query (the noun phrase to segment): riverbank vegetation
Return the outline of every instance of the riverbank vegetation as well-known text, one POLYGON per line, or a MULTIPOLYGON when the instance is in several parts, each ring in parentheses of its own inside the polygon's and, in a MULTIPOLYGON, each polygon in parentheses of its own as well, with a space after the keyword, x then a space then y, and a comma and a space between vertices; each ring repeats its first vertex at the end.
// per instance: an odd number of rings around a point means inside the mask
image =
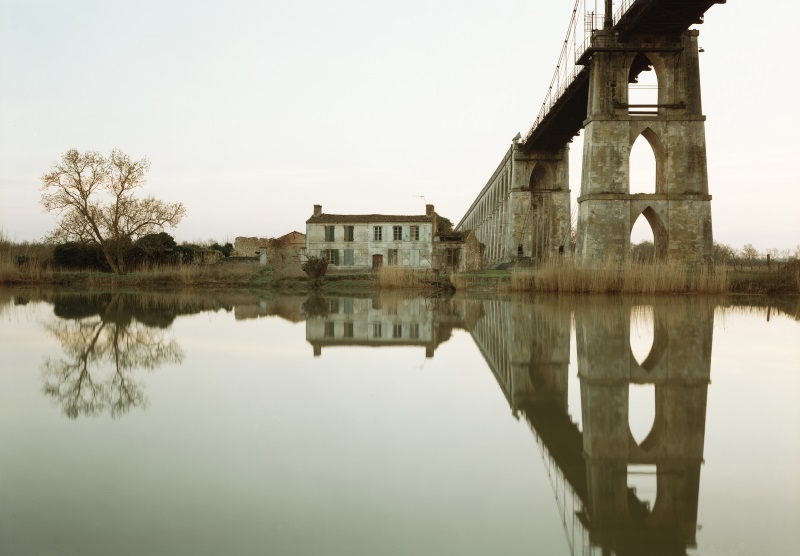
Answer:
POLYGON ((653 264, 634 262, 625 263, 622 267, 609 263, 595 266, 579 265, 570 260, 564 261, 554 260, 534 269, 523 269, 511 271, 511 291, 532 291, 548 293, 633 293, 637 294, 674 293, 724 293, 729 291, 729 283, 727 267, 691 269, 675 265, 653 264))
POLYGON ((230 257, 230 245, 209 241, 203 245, 189 244, 177 245, 168 234, 151 234, 130 245, 131 264, 126 274, 115 274, 105 267, 102 255, 85 246, 62 244, 57 246, 41 243, 13 243, 0 234, 0 285, 38 285, 77 288, 134 289, 232 288, 302 292, 316 289, 326 293, 366 292, 381 289, 392 290, 411 289, 429 291, 502 291, 560 293, 642 293, 648 294, 695 293, 800 294, 800 258, 791 253, 785 257, 734 257, 709 269, 693 269, 633 260, 620 269, 610 265, 580 266, 568 259, 560 259, 535 267, 518 267, 507 270, 487 270, 460 274, 432 271, 419 271, 400 266, 387 266, 375 271, 369 269, 357 272, 328 270, 315 289, 314 281, 300 269, 300 264, 262 267, 255 259, 230 257))

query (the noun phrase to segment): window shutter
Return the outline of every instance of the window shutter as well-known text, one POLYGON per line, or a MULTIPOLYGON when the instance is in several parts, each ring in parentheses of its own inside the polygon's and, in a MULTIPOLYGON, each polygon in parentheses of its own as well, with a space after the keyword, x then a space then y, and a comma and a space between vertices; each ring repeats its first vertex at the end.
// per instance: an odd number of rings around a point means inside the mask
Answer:
POLYGON ((337 266, 340 264, 339 259, 339 250, 337 249, 338 250, 334 250, 334 265, 337 266))

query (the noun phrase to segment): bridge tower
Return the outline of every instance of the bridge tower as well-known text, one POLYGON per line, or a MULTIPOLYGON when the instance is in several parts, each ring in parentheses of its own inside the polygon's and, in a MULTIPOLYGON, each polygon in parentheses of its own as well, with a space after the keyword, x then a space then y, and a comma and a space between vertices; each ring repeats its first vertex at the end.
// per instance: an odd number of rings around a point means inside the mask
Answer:
POLYGON ((519 135, 514 140, 497 169, 460 222, 456 226, 457 231, 474 230, 479 241, 486 246, 484 261, 490 266, 521 259, 543 260, 563 252, 569 244, 570 225, 568 145, 562 145, 558 148, 533 150, 518 142, 519 135))
POLYGON ((712 250, 711 197, 708 192, 705 128, 705 118, 702 113, 697 37, 698 31, 688 30, 677 36, 652 34, 627 36, 608 24, 605 29, 595 31, 590 47, 582 54, 578 63, 590 65, 589 88, 578 215, 577 258, 587 262, 611 259, 619 264, 627 260, 630 249, 630 233, 634 223, 641 214, 652 227, 657 260, 693 266, 709 262, 712 250), (641 134, 653 148, 656 164, 655 193, 631 193, 629 160, 632 145, 641 134), (657 103, 644 105, 630 104, 627 83, 635 81, 639 73, 653 67, 659 83, 657 103))
POLYGON ((512 184, 509 201, 509 228, 506 232, 507 252, 511 254, 511 258, 529 258, 535 261, 544 261, 565 251, 569 247, 570 233, 569 145, 564 145, 556 150, 527 150, 515 143, 513 147, 512 184))

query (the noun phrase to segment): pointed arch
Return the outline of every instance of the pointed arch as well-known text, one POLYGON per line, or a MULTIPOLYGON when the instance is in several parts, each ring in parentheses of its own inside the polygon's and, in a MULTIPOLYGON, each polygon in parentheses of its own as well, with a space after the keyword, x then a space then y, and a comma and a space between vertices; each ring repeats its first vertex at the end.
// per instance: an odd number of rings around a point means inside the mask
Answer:
POLYGON ((663 72, 660 64, 654 64, 650 57, 642 52, 637 52, 631 59, 628 69, 628 87, 627 96, 629 108, 629 114, 636 115, 658 114, 661 110, 657 107, 662 101, 661 87, 663 72))
POLYGON ((665 261, 668 247, 668 234, 666 226, 661 218, 658 214, 649 204, 642 212, 631 218, 631 232, 639 217, 644 216, 646 220, 649 224, 653 233, 655 256, 655 262, 661 262, 665 261))
POLYGON ((631 192, 630 184, 631 164, 631 158, 634 153, 634 149, 640 137, 643 137, 651 149, 655 162, 655 185, 654 189, 655 193, 660 194, 667 193, 666 180, 666 150, 662 141, 658 134, 654 131, 652 127, 648 126, 636 133, 632 130, 629 149, 629 186, 628 191, 631 192))
POLYGON ((550 189, 553 181, 552 178, 550 166, 540 161, 533 166, 529 182, 529 187, 532 191, 536 189, 550 189))

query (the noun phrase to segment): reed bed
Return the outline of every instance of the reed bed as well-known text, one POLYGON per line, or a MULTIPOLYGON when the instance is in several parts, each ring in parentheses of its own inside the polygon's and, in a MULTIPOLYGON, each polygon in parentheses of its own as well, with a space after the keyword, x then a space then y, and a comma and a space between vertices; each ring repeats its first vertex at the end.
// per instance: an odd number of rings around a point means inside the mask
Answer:
POLYGON ((417 289, 429 287, 430 275, 424 271, 415 270, 411 268, 403 266, 384 266, 379 270, 377 279, 379 286, 383 289, 417 289))
POLYGON ((630 262, 621 267, 611 262, 598 266, 587 266, 579 265, 572 261, 557 261, 548 263, 537 269, 513 270, 511 278, 511 291, 532 291, 552 293, 624 293, 628 294, 703 293, 723 293, 729 290, 727 269, 723 267, 714 269, 690 269, 677 265, 650 264, 630 262))
POLYGON ((11 285, 36 284, 68 284, 87 287, 181 287, 208 286, 231 287, 249 285, 258 279, 259 273, 255 267, 235 265, 169 265, 139 268, 125 275, 121 275, 89 269, 79 270, 55 270, 48 264, 43 264, 34 259, 21 264, 16 261, 0 256, 0 284, 11 285))
POLYGON ((470 287, 471 282, 466 275, 462 274, 453 273, 449 277, 450 282, 457 291, 466 291, 470 287))
POLYGON ((52 284, 56 282, 56 277, 55 273, 50 265, 41 263, 39 260, 35 259, 28 260, 22 263, 7 256, 2 256, 0 259, 0 284, 12 285, 15 284, 52 284))

